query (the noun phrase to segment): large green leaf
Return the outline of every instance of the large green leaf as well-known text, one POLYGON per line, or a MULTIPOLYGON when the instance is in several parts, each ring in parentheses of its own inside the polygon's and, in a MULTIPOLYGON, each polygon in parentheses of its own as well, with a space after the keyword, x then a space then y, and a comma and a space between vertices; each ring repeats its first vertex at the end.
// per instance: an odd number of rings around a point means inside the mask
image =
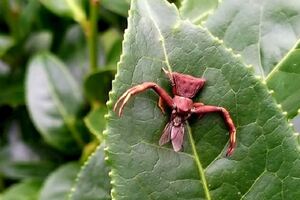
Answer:
POLYGON ((236 0, 227 0, 222 2, 213 15, 208 18, 206 25, 212 34, 224 41, 224 44, 231 48, 236 52, 240 53, 247 64, 252 64, 259 75, 266 76, 284 56, 294 45, 300 37, 300 1, 296 0, 287 0, 283 1, 279 0, 263 0, 259 1, 247 0, 242 1, 236 0))
POLYGON ((205 19, 206 19, 209 14, 212 13, 215 8, 216 8, 218 4, 218 0, 183 0, 180 9, 180 13, 184 19, 185 18, 191 20, 192 23, 198 24, 205 19))
POLYGON ((107 151, 108 159, 111 164, 112 192, 112 198, 117 199, 228 199, 300 199, 300 173, 299 146, 291 127, 289 127, 285 117, 276 106, 265 85, 255 77, 250 69, 246 67, 240 59, 229 51, 215 38, 207 31, 179 18, 177 8, 163 0, 134 0, 129 14, 128 28, 125 35, 123 53, 108 104, 109 109, 107 139, 107 151), (133 99, 125 106, 123 117, 118 117, 112 110, 113 105, 123 92, 132 86, 147 81, 154 81, 170 92, 171 86, 161 69, 163 67, 175 71, 193 75, 199 77, 204 76, 207 80, 206 86, 196 99, 206 104, 222 106, 228 109, 237 128, 237 148, 232 157, 224 157, 228 140, 227 129, 221 117, 217 114, 210 114, 199 120, 195 119, 190 122, 190 129, 186 133, 184 152, 175 152, 169 147, 158 147, 158 141, 170 114, 163 115, 157 106, 158 96, 151 91, 144 92, 133 99))
POLYGON ((104 153, 103 149, 104 145, 99 145, 95 152, 92 154, 86 162, 78 175, 76 183, 72 189, 70 193, 70 200, 107 200, 111 199, 110 196, 110 191, 111 187, 108 175, 109 170, 105 163, 104 157, 104 153))
POLYGON ((300 89, 299 85, 300 81, 300 43, 298 42, 296 46, 287 54, 285 58, 280 61, 280 62, 272 71, 267 77, 266 79, 268 87, 274 91, 273 95, 276 99, 282 106, 282 109, 287 112, 289 118, 296 116, 300 107, 300 89))
POLYGON ((39 191, 41 186, 41 184, 42 182, 38 180, 26 180, 26 181, 14 185, 7 190, 6 191, 1 198, 1 200, 38 200, 39 191))
POLYGON ((67 199, 68 193, 74 183, 76 176, 80 169, 80 167, 79 163, 69 163, 62 166, 55 171, 48 177, 43 186, 41 190, 39 200, 63 200, 67 199))
POLYGON ((266 0, 257 2, 249 1, 241 1, 230 0, 222 3, 219 9, 211 16, 207 22, 207 26, 212 33, 224 40, 225 44, 229 47, 242 54, 243 58, 249 64, 253 64, 257 73, 266 77, 267 84, 270 89, 274 91, 274 96, 279 104, 282 104, 283 110, 287 112, 289 118, 295 117, 300 106, 300 101, 299 88, 297 82, 299 79, 299 72, 297 72, 297 65, 300 63, 296 56, 298 47, 297 44, 300 37, 300 29, 298 28, 300 24, 300 13, 299 11, 300 5, 299 1, 294 0, 282 1, 274 1, 266 0))
POLYGON ((64 65, 54 56, 48 53, 43 53, 37 55, 31 60, 27 74, 26 81, 26 97, 29 111, 35 125, 48 143, 60 150, 71 153, 78 149, 75 141, 80 144, 82 142, 79 134, 76 128, 76 115, 80 108, 82 101, 82 97, 81 92, 64 65))

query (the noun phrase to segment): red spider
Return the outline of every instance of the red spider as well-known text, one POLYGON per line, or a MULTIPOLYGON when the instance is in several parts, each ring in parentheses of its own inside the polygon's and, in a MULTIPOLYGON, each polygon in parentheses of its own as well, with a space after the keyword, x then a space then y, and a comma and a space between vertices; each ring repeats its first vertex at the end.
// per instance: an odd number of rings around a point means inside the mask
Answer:
POLYGON ((222 114, 229 128, 230 136, 230 144, 228 149, 226 155, 229 156, 233 153, 236 143, 236 130, 233 122, 228 111, 224 108, 215 106, 205 105, 199 102, 193 103, 192 99, 197 93, 204 85, 206 80, 202 78, 199 78, 188 75, 175 72, 169 72, 164 69, 164 71, 170 79, 174 96, 174 98, 170 97, 167 92, 155 83, 151 82, 146 82, 135 86, 129 89, 119 98, 114 107, 114 111, 117 111, 119 105, 119 110, 118 115, 121 116, 124 107, 126 103, 127 103, 131 96, 135 95, 148 89, 153 89, 159 96, 158 106, 164 114, 163 102, 167 105, 172 108, 172 112, 170 120, 165 127, 162 135, 159 141, 159 145, 163 145, 171 140, 172 142, 173 148, 176 152, 181 150, 183 142, 184 130, 185 122, 192 114, 196 114, 201 116, 207 113, 218 112, 222 114))

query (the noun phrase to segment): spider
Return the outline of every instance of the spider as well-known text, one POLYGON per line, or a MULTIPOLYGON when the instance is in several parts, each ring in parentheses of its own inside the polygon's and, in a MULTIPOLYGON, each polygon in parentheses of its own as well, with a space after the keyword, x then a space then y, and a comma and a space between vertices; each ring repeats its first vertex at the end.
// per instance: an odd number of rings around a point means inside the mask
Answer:
POLYGON ((227 151, 226 156, 232 155, 236 144, 236 129, 228 111, 225 108, 216 106, 206 105, 200 102, 196 102, 194 103, 192 99, 205 84, 206 80, 202 78, 193 77, 193 76, 176 72, 170 72, 163 68, 163 70, 170 79, 174 96, 173 98, 162 88, 153 82, 145 82, 129 89, 119 98, 114 107, 114 111, 118 113, 119 117, 121 116, 125 105, 131 97, 148 89, 152 89, 159 95, 158 106, 164 114, 165 113, 163 105, 169 106, 172 110, 170 120, 166 125, 158 144, 161 146, 167 143, 171 140, 174 151, 179 152, 182 148, 182 147, 186 121, 194 114, 200 116, 202 116, 207 113, 217 112, 221 113, 229 129, 230 137, 230 143, 227 151))

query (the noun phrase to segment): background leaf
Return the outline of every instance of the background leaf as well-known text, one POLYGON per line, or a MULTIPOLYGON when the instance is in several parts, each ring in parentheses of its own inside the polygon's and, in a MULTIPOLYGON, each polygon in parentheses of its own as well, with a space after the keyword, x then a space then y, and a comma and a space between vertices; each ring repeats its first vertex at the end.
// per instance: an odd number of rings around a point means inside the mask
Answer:
POLYGON ((11 36, 1 34, 0 37, 0 57, 5 54, 5 52, 11 48, 14 44, 14 42, 13 38, 9 37, 11 36))
POLYGON ((67 196, 69 191, 74 183, 76 176, 80 169, 80 167, 79 163, 78 163, 72 162, 74 163, 69 163, 62 166, 56 170, 48 177, 43 186, 41 190, 39 200, 60 200, 67 199, 67 196))
POLYGON ((92 133, 101 141, 103 141, 103 133, 101 133, 105 130, 106 126, 105 115, 107 112, 107 108, 103 106, 100 106, 100 107, 93 110, 86 116, 84 120, 86 125, 91 133, 92 133))
POLYGON ((218 4, 218 0, 183 0, 181 4, 180 11, 181 16, 184 18, 188 19, 193 23, 198 24, 207 18, 208 15, 214 11, 218 4))
POLYGON ((240 53, 247 64, 251 64, 254 66, 256 73, 263 76, 267 75, 284 56, 296 43, 300 36, 300 2, 296 0, 286 0, 288 1, 272 0, 253 1, 249 0, 244 1, 232 0, 228 0, 221 3, 219 7, 212 16, 209 17, 206 23, 206 27, 210 30, 212 34, 223 40, 225 45, 231 48, 236 52, 240 53))
POLYGON ((78 14, 77 12, 81 12, 79 14, 83 14, 83 5, 82 0, 41 0, 40 2, 48 9, 54 13, 61 16, 65 16, 69 17, 76 18, 76 14, 78 14), (77 10, 75 9, 74 11, 74 5, 77 10))
POLYGON ((80 134, 76 131, 76 115, 79 111, 82 101, 81 92, 64 65, 59 60, 49 53, 36 55, 30 62, 26 80, 26 97, 30 114, 35 125, 48 143, 60 150, 71 153, 78 149, 74 139, 80 144, 81 142, 80 134))
POLYGON ((111 187, 108 175, 109 170, 105 163, 104 158, 104 153, 103 149, 104 145, 103 144, 97 148, 95 152, 91 155, 83 167, 78 175, 76 183, 72 189, 70 193, 70 200, 80 200, 84 199, 93 200, 107 200, 111 199, 110 196, 110 191, 111 187))
POLYGON ((298 43, 295 48, 294 48, 287 54, 285 58, 280 61, 280 62, 273 70, 268 76, 266 80, 268 87, 274 91, 273 95, 277 101, 279 103, 282 105, 282 109, 288 113, 287 117, 292 118, 298 114, 298 110, 300 107, 300 89, 299 85, 300 79, 300 43, 298 43))
POLYGON ((41 185, 41 181, 35 180, 27 180, 23 182, 15 185, 14 185, 5 192, 1 198, 1 200, 38 200, 38 196, 41 185))
POLYGON ((198 198, 217 199, 289 199, 298 198, 300 194, 297 189, 300 185, 298 170, 300 166, 298 144, 295 135, 265 87, 240 60, 223 46, 220 41, 215 38, 208 32, 186 21, 180 19, 175 7, 162 0, 135 0, 132 5, 129 18, 129 27, 125 35, 123 53, 116 78, 108 105, 110 110, 108 120, 107 145, 107 154, 112 167, 111 176, 113 185, 112 198, 121 199, 194 199, 198 198), (228 142, 227 130, 221 117, 216 114, 210 114, 199 120, 191 120, 191 130, 186 135, 190 137, 191 144, 185 138, 184 152, 175 153, 171 148, 158 147, 158 141, 169 115, 162 115, 157 105, 158 97, 151 91, 144 92, 128 103, 124 110, 123 116, 119 118, 111 109, 119 96, 131 86, 147 81, 153 81, 170 91, 170 84, 162 72, 161 67, 166 67, 175 71, 206 78, 207 82, 205 87, 196 99, 206 104, 222 106, 229 110, 237 127, 237 138, 238 144, 234 155, 228 158, 223 156, 228 142))
POLYGON ((103 70, 89 75, 85 80, 84 84, 85 96, 92 102, 97 102, 100 104, 105 104, 105 103, 108 99, 108 93, 111 89, 111 82, 113 79, 115 71, 113 70, 103 70))
POLYGON ((127 16, 130 4, 130 0, 102 0, 101 3, 102 6, 107 9, 111 11, 121 15, 123 16, 127 16))

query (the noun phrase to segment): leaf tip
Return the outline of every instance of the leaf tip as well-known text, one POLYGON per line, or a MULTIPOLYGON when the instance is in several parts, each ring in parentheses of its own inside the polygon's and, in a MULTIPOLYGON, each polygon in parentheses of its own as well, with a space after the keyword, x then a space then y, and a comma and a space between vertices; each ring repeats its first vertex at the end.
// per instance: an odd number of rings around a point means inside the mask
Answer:
POLYGON ((274 94, 274 90, 269 90, 269 94, 274 94))
POLYGON ((277 104, 277 108, 282 109, 282 105, 281 104, 277 104))
POLYGON ((287 116, 288 113, 285 111, 281 113, 285 116, 287 116))

